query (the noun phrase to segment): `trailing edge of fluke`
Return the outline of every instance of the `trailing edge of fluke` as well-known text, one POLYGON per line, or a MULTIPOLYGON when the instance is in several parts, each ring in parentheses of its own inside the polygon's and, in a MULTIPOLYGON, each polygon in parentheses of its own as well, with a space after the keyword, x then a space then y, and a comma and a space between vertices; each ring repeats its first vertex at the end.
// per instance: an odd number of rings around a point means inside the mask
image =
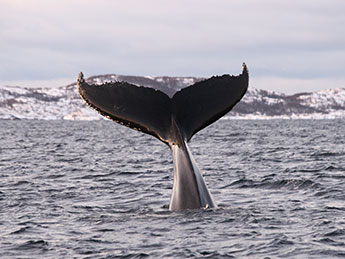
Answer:
POLYGON ((247 91, 249 78, 247 66, 243 63, 243 69, 241 74, 237 76, 225 75, 212 77, 177 91, 171 99, 167 94, 155 89, 131 84, 127 82, 112 82, 99 85, 89 85, 84 79, 81 71, 77 80, 78 90, 83 100, 91 107, 104 116, 130 128, 152 135, 168 145, 172 149, 174 165, 174 179, 173 190, 169 207, 170 210, 179 210, 217 207, 206 185, 187 144, 195 133, 213 123, 227 113, 239 102, 247 91))

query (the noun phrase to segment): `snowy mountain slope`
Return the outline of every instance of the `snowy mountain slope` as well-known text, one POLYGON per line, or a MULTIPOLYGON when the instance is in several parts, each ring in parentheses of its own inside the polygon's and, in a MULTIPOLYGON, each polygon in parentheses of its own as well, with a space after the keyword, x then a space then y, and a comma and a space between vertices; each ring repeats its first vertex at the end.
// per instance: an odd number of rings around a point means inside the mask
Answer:
POLYGON ((271 117, 278 118, 332 118, 345 117, 345 88, 324 90, 312 93, 301 93, 293 95, 285 95, 277 92, 261 90, 252 88, 248 90, 242 101, 238 104, 229 115, 251 118, 256 115, 261 118, 267 118, 271 117))
MULTIPOLYGON (((227 116, 231 117, 249 119, 284 118, 345 118, 345 88, 333 89, 325 90, 312 93, 302 93, 289 96, 280 93, 250 88, 242 100, 227 116)), ((56 88, 28 88, 4 86, 0 86, 0 119, 45 119, 92 120, 101 119, 100 115, 86 106, 84 102, 80 99, 75 82, 67 86, 56 88)), ((87 83, 100 84, 111 81, 126 81, 138 85, 142 85, 160 90, 171 96, 180 89, 203 79, 194 77, 149 77, 112 75, 107 75, 93 76, 87 79, 87 83)))

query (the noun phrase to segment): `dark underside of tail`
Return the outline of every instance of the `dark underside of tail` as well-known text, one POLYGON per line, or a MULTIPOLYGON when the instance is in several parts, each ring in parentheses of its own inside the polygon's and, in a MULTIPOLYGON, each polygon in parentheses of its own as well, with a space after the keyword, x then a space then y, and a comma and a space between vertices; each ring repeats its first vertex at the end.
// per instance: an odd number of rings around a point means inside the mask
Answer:
POLYGON ((106 83, 102 85, 89 85, 85 81, 81 72, 78 79, 78 86, 79 92, 83 99, 93 108, 103 115, 113 120, 131 128, 141 131, 154 136, 166 143, 170 145, 182 141, 176 138, 175 127, 180 132, 177 134, 185 140, 189 141, 195 133, 213 123, 232 109, 241 99, 247 90, 248 84, 248 71, 244 64, 242 73, 238 76, 233 76, 227 75, 212 77, 185 88, 175 93, 172 98, 158 90, 141 86, 137 86, 124 82, 118 82, 106 83))

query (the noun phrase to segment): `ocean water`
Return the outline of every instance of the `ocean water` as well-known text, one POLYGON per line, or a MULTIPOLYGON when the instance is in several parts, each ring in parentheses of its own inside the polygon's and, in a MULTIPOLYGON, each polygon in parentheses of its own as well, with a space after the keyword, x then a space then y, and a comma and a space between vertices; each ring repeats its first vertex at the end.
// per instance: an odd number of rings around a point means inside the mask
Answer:
POLYGON ((154 138, 124 127, 110 121, 39 121, 29 120, 11 121, 1 120, 0 128, 0 258, 139 258, 143 257, 160 258, 327 258, 345 257, 345 120, 271 120, 263 121, 221 120, 195 135, 190 144, 192 152, 218 205, 218 209, 169 212, 168 207, 172 186, 173 165, 171 152, 167 146, 154 138))

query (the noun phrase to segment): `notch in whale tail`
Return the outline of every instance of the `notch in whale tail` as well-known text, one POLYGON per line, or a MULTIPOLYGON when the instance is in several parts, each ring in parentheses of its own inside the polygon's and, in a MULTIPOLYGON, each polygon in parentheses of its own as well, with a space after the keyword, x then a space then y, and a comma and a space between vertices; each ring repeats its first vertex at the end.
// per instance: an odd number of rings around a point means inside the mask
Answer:
POLYGON ((249 77, 246 65, 243 62, 243 72, 237 76, 226 75, 213 77, 196 83, 177 92, 171 98, 161 91, 146 87, 133 85, 126 82, 113 82, 100 85, 90 85, 84 80, 82 72, 79 74, 77 82, 80 95, 89 106, 108 118, 133 129, 152 135, 170 146, 173 152, 174 168, 174 184, 169 209, 173 210, 194 209, 205 207, 217 207, 198 169, 187 144, 194 134, 216 121, 231 110, 241 99, 247 90, 249 77))
POLYGON ((241 99, 247 90, 248 84, 248 71, 246 66, 243 62, 243 70, 241 74, 237 76, 224 75, 222 76, 215 76, 205 80, 198 82, 175 93, 172 98, 160 91, 155 89, 141 86, 137 86, 126 82, 113 82, 100 85, 90 85, 86 83, 80 71, 77 82, 80 95, 90 107, 94 109, 106 117, 126 126, 154 136, 169 145, 177 144, 182 140, 190 141, 193 135, 214 122, 230 111, 241 99), (176 126, 179 133, 176 132, 176 126))

